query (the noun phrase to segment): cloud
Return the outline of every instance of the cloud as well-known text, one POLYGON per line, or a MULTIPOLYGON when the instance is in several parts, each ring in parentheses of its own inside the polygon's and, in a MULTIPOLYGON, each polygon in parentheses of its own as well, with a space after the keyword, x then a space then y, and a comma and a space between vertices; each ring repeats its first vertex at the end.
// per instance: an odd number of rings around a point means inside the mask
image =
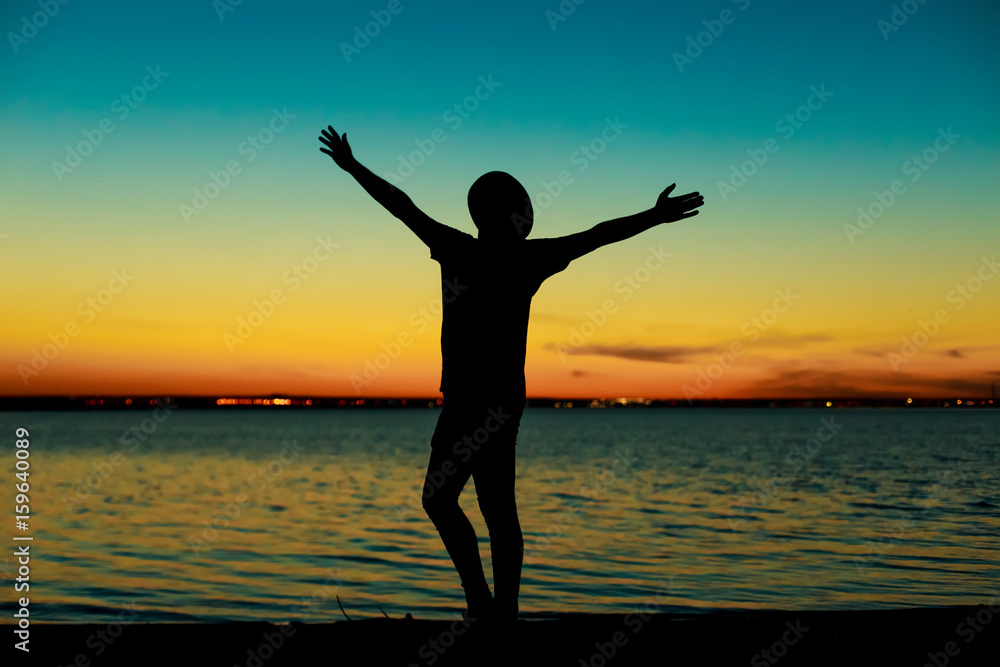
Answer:
MULTIPOLYGON (((674 346, 644 346, 627 344, 623 345, 603 345, 593 344, 572 348, 563 348, 564 352, 575 355, 604 356, 620 358, 635 361, 643 361, 661 363, 685 363, 689 357, 719 350, 715 347, 674 346)), ((556 344, 548 344, 545 349, 557 349, 556 344)))
MULTIPOLYGON (((953 348, 945 350, 933 350, 932 353, 958 359, 966 359, 976 353, 990 351, 997 349, 997 346, 970 346, 962 348, 953 348)), ((862 355, 876 357, 885 358, 889 353, 899 354, 901 349, 897 346, 890 348, 882 348, 876 347, 855 349, 854 352, 862 355)))
POLYGON ((823 334, 788 334, 780 332, 772 331, 761 334, 760 339, 752 343, 746 343, 756 347, 775 346, 784 348, 791 347, 795 347, 810 343, 826 342, 834 339, 832 336, 823 334))
POLYGON ((282 365, 274 364, 246 364, 239 367, 239 373, 262 379, 278 379, 282 380, 291 379, 306 379, 324 375, 320 372, 308 372, 302 369, 290 368, 282 365))
POLYGON ((977 397, 988 396, 990 392, 989 380, 970 377, 938 377, 889 372, 839 371, 797 369, 779 371, 774 376, 760 381, 753 386, 748 393, 755 396, 799 398, 815 398, 832 397, 841 398, 931 396, 962 396, 977 397))
MULTIPOLYGON (((713 353, 720 354, 727 353, 735 340, 725 340, 715 345, 695 346, 671 345, 655 346, 646 346, 634 344, 587 344, 576 347, 552 343, 546 345, 543 349, 560 351, 565 354, 588 356, 603 356, 619 358, 634 361, 675 364, 689 363, 691 357, 713 353)), ((746 347, 776 347, 785 349, 811 343, 830 341, 830 336, 817 334, 799 335, 770 332, 753 343, 743 342, 746 347)))
POLYGON ((973 347, 955 348, 943 352, 941 353, 954 358, 967 358, 972 355, 997 349, 997 346, 971 346, 973 347))

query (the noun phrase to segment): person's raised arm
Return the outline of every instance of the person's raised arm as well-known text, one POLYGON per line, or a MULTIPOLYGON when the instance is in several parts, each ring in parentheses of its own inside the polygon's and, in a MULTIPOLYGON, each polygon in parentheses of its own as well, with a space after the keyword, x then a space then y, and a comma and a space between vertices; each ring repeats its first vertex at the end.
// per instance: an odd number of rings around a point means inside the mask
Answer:
POLYGON ((338 166, 353 176, 369 195, 385 208, 391 214, 402 221, 426 244, 430 246, 438 233, 450 228, 435 220, 420 210, 404 192, 376 175, 356 160, 347 141, 346 132, 341 138, 331 126, 323 130, 319 139, 325 146, 319 149, 330 156, 338 166))
POLYGON ((697 209, 705 203, 699 192, 693 192, 677 197, 668 196, 675 189, 675 184, 665 189, 659 196, 654 207, 640 213, 599 223, 588 230, 552 240, 558 244, 560 254, 570 261, 586 254, 600 247, 632 237, 657 225, 678 221, 698 214, 697 209))

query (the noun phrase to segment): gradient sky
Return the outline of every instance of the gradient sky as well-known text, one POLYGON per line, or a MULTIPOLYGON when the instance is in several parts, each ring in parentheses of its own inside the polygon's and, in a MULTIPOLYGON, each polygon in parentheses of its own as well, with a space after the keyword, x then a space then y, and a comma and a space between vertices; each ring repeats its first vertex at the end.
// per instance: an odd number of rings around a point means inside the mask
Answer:
POLYGON ((995 37, 1000 9, 990 2, 928 0, 893 31, 891 2, 585 2, 558 23, 559 2, 241 2, 69 2, 43 22, 38 3, 14 0, 0 8, 0 137, 0 255, 5 325, 0 336, 0 395, 121 393, 198 394, 434 395, 439 380, 439 268, 421 242, 318 150, 317 132, 328 123, 347 133, 357 157, 379 175, 395 170, 414 150, 433 144, 401 186, 430 216, 474 233, 464 200, 470 184, 484 171, 508 170, 532 193, 537 217, 532 237, 559 236, 650 207, 668 184, 706 195, 702 214, 580 258, 542 287, 533 302, 526 371, 529 395, 680 397, 987 395, 1000 374, 1000 269, 986 261, 1000 254, 996 179, 1000 174, 1000 52, 995 37), (240 169, 195 216, 181 212, 230 162, 240 169), (276 289, 284 299, 237 345, 238 324, 276 289), (358 51, 344 51, 374 16, 392 18, 358 51), (738 188, 720 188, 754 154, 768 157, 738 188), (856 228, 859 206, 875 212, 898 179, 896 195, 885 211, 856 228), (656 271, 645 271, 651 248, 672 255, 656 271), (410 342, 393 358, 378 357, 402 336, 410 342), (566 183, 556 197, 545 190, 562 172, 566 183), (612 313, 591 328, 589 317, 609 304, 612 313), (923 170, 910 160, 926 151, 935 161, 923 170), (296 264, 314 269, 305 281, 290 272, 296 264), (83 143, 77 166, 67 152, 83 143), (804 122, 781 120, 798 109, 804 122))

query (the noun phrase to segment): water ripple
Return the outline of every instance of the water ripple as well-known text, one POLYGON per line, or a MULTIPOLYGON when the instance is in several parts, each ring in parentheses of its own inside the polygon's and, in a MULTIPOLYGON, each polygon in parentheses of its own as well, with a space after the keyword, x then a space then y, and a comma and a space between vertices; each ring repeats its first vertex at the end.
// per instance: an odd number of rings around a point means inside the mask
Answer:
MULTIPOLYGON (((526 545, 520 609, 528 615, 560 612, 626 612, 660 597, 662 611, 734 608, 850 609, 981 603, 1000 575, 995 555, 1000 548, 998 441, 1000 411, 892 410, 529 410, 525 414, 518 445, 518 506, 526 545), (785 459, 815 434, 820 419, 832 415, 844 428, 796 470, 785 459), (608 469, 615 472, 594 494, 581 495, 580 488, 608 469), (613 467, 621 451, 632 457, 627 468, 613 467)), ((354 614, 379 616, 378 608, 434 617, 452 616, 464 604, 456 572, 418 501, 436 411, 233 413, 194 410, 178 413, 79 502, 66 502, 82 473, 120 447, 119 438, 136 417, 130 413, 59 413, 10 415, 34 427, 42 461, 32 487, 46 550, 32 570, 46 586, 45 619, 57 622, 111 621, 133 603, 144 621, 293 620, 330 621, 342 618, 335 596, 354 614), (282 443, 291 438, 310 445, 290 463, 281 463, 282 443)), ((476 530, 489 578, 489 539, 470 484, 461 500, 476 530)))

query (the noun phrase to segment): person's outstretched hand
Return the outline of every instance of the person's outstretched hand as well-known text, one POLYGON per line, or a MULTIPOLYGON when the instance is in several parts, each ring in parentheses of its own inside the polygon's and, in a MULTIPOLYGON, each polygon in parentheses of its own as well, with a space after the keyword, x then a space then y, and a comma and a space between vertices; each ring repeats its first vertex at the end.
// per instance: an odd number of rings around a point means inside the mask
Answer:
POLYGON ((669 223, 693 216, 698 214, 697 208, 704 204, 704 200, 698 191, 675 197, 669 196, 677 184, 672 184, 660 194, 653 210, 657 213, 657 217, 663 222, 669 223))
POLYGON ((321 131, 321 135, 318 139, 327 147, 319 149, 323 152, 329 155, 339 167, 346 170, 356 162, 351 149, 347 141, 346 133, 341 137, 330 125, 328 128, 321 131))

